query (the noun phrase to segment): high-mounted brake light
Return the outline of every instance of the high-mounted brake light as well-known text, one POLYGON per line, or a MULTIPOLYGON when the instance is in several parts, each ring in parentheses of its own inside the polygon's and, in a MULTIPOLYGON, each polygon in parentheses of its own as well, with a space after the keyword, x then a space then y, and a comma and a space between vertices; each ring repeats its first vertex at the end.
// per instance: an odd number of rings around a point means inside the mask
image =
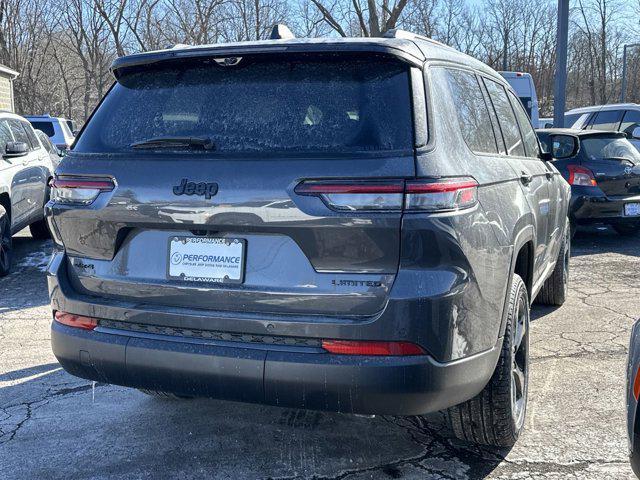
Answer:
POLYGON ((115 187, 115 183, 111 178, 83 177, 61 177, 54 178, 50 183, 51 189, 51 198, 54 202, 66 204, 89 205, 96 199, 101 192, 105 192, 112 191, 115 187))
POLYGON ((73 314, 61 311, 56 311, 54 317, 55 321, 61 324, 72 327, 87 330, 92 330, 96 328, 99 322, 95 318, 78 315, 73 314))
POLYGON ((360 341, 329 340, 322 341, 322 348, 330 353, 345 355, 385 356, 401 356, 424 355, 427 353, 419 346, 409 342, 360 341))
POLYGON ((363 180, 341 181, 304 181, 295 188, 295 192, 300 195, 320 197, 326 205, 335 210, 344 211, 399 211, 403 209, 411 211, 427 211, 432 212, 457 210, 471 207, 477 203, 477 193, 478 183, 471 177, 451 177, 449 178, 409 180, 363 180))
POLYGON ((569 179, 568 183, 571 185, 590 186, 598 186, 594 176, 592 171, 587 168, 581 166, 575 165, 568 165, 569 179))

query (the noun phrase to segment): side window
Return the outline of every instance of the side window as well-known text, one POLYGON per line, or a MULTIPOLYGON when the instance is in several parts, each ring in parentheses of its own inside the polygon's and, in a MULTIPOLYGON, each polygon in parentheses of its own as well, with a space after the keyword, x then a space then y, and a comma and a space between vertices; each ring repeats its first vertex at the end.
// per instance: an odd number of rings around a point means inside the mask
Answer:
POLYGON ((518 98, 514 96, 510 91, 509 94, 512 104, 524 143, 526 155, 529 157, 538 158, 540 154, 539 147, 536 135, 532 127, 528 116, 524 110, 518 98))
POLYGON ((10 142, 14 141, 8 124, 6 120, 0 120, 0 152, 5 152, 6 144, 10 142))
POLYGON ((635 128, 640 126, 640 111, 636 110, 626 110, 620 127, 620 131, 622 131, 628 135, 632 134, 635 128))
POLYGON ((475 74, 466 71, 440 68, 435 68, 434 73, 435 82, 448 85, 451 96, 451 100, 456 112, 459 126, 465 141, 470 149, 475 153, 497 153, 497 147, 494 134, 489 116, 489 112, 475 74))
POLYGON ((492 103, 498 118, 508 155, 519 156, 525 156, 524 146, 515 115, 503 86, 491 80, 484 79, 492 103))
POLYGON ((11 119, 8 122, 12 133, 16 142, 23 142, 30 146, 30 142, 25 130, 22 126, 21 122, 17 120, 11 119))
POLYGON ((39 130, 36 130, 36 134, 40 140, 40 141, 46 150, 50 153, 55 153, 55 149, 52 144, 47 135, 43 132, 39 130))
POLYGON ((623 111, 621 110, 610 110, 608 111, 601 111, 597 113, 592 121, 590 122, 589 129, 611 131, 617 131, 620 123, 623 111))
POLYGON ((29 144, 31 145, 31 150, 34 150, 42 148, 41 147, 37 137, 36 137, 35 133, 30 125, 31 124, 23 123, 25 122, 20 122, 29 140, 29 144))
POLYGON ((590 113, 583 114, 576 113, 572 114, 565 114, 564 119, 564 128, 570 128, 575 125, 577 129, 578 128, 582 128, 582 125, 585 121, 590 115, 590 113))

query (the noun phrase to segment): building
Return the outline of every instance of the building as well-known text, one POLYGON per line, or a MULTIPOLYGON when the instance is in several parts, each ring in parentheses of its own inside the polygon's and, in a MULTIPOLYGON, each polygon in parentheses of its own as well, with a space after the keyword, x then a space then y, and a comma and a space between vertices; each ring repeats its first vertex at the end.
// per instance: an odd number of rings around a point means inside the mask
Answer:
POLYGON ((0 64, 0 110, 5 110, 14 111, 15 103, 14 103, 13 80, 20 74, 13 70, 0 64))

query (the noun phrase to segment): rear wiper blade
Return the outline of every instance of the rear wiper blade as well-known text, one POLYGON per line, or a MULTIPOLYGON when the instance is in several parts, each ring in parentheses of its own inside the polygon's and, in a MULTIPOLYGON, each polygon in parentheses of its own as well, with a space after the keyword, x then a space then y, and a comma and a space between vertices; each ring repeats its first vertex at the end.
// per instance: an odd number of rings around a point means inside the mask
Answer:
POLYGON ((210 138, 204 137, 192 137, 170 136, 165 137, 159 137, 137 142, 130 145, 131 148, 140 149, 174 148, 177 147, 197 147, 206 150, 215 150, 216 147, 214 142, 210 138))

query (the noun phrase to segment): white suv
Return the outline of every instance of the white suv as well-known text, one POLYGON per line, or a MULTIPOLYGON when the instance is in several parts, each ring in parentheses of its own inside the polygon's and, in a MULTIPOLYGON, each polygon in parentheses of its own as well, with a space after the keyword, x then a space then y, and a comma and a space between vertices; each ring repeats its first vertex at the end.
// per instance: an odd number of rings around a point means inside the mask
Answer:
POLYGON ((49 115, 37 115, 35 116, 25 116, 35 129, 43 131, 57 148, 61 150, 66 150, 70 148, 75 139, 73 134, 69 127, 67 119, 59 117, 53 117, 49 115))
POLYGON ((634 130, 640 126, 640 105, 632 103, 625 103, 623 104, 613 104, 593 106, 573 109, 565 113, 565 126, 577 129, 588 130, 620 131, 626 133, 629 140, 636 148, 640 150, 640 138, 634 137, 634 130))

